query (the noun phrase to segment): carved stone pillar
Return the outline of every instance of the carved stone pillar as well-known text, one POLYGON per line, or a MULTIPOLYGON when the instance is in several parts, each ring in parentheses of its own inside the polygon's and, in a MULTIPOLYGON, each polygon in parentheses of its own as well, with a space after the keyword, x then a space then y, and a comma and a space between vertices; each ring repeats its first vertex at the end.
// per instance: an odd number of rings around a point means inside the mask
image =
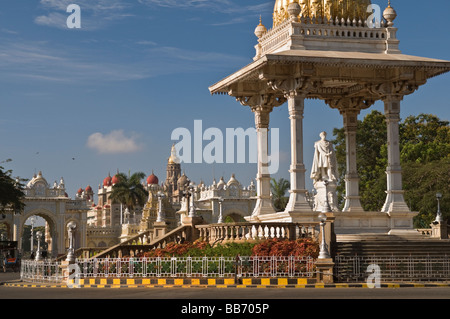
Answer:
POLYGON ((249 106, 254 114, 255 118, 255 124, 257 135, 257 149, 258 155, 257 174, 256 178, 257 184, 257 200, 252 215, 250 219, 255 220, 259 215, 272 214, 276 212, 273 206, 271 192, 271 177, 269 171, 268 139, 270 115, 274 107, 282 105, 285 101, 272 95, 261 95, 257 94, 250 97, 238 97, 237 100, 243 105, 249 106))
POLYGON ((356 141, 357 127, 357 118, 360 111, 358 110, 342 110, 341 113, 344 120, 344 126, 346 138, 346 167, 347 171, 345 176, 346 188, 345 204, 343 210, 345 212, 362 212, 363 210, 360 200, 359 191, 359 178, 357 168, 357 157, 356 153, 357 151, 356 147, 357 143, 356 141))
MULTIPOLYGON (((412 93, 418 89, 418 85, 407 81, 400 81, 396 82, 388 82, 372 86, 371 92, 378 95, 383 101, 385 106, 385 113, 387 125, 388 162, 387 173, 387 194, 385 203, 381 211, 392 215, 392 213, 409 213, 410 210, 404 199, 404 192, 402 186, 402 171, 400 161, 400 140, 399 133, 400 111, 400 105, 404 96, 412 93)), ((407 226, 413 227, 411 225, 401 225, 402 227, 407 226)))
POLYGON ((270 117, 270 113, 273 107, 260 105, 259 106, 251 108, 255 116, 255 125, 257 133, 258 166, 256 181, 257 181, 257 201, 252 216, 257 216, 263 214, 276 213, 272 203, 271 192, 271 179, 269 171, 268 148, 268 138, 270 117))
POLYGON ((303 151, 303 129, 304 101, 307 94, 312 85, 311 81, 306 77, 301 77, 278 81, 272 81, 268 83, 274 90, 281 91, 288 102, 288 106, 290 122, 291 138, 291 152, 290 179, 290 194, 289 201, 285 209, 285 213, 304 212, 311 212, 313 208, 308 204, 305 177, 306 168, 305 170, 303 151))
POLYGON ((357 118, 361 110, 369 107, 374 104, 375 100, 369 100, 359 97, 352 98, 343 98, 335 100, 328 100, 327 103, 333 108, 338 108, 343 118, 346 140, 346 167, 345 184, 346 188, 345 203, 343 210, 345 212, 364 212, 360 202, 359 189, 359 178, 357 168, 357 144, 356 140, 357 128, 357 118))
POLYGON ((400 114, 400 103, 403 98, 403 96, 391 94, 393 95, 388 95, 383 99, 385 106, 385 112, 387 124, 388 163, 388 166, 386 171, 387 177, 387 195, 385 203, 382 209, 382 212, 390 213, 393 212, 409 212, 410 210, 404 199, 404 192, 402 186, 402 171, 400 163, 399 130, 400 114))
POLYGON ((291 138, 291 155, 290 178, 290 194, 289 201, 284 212, 298 212, 313 211, 307 200, 307 193, 305 181, 305 173, 306 171, 304 163, 303 150, 303 125, 304 103, 305 97, 302 95, 298 95, 293 92, 288 95, 288 105, 290 118, 291 138))

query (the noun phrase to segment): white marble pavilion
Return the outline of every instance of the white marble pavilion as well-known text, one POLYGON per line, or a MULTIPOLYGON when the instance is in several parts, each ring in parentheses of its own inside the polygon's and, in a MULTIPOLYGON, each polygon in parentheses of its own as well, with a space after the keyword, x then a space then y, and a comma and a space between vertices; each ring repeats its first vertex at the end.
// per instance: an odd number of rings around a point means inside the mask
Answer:
MULTIPOLYGON (((402 171, 400 163, 399 136, 400 109, 404 97, 413 93, 429 79, 450 71, 450 62, 401 54, 394 24, 397 14, 389 2, 380 24, 371 24, 367 10, 370 0, 276 0, 273 15, 273 27, 269 31, 261 22, 254 32, 258 39, 255 58, 253 62, 208 88, 212 94, 225 94, 233 97, 253 112, 258 136, 257 202, 249 221, 270 222, 307 222, 317 220, 317 212, 308 204, 305 185, 306 171, 303 155, 303 119, 305 100, 318 99, 340 112, 346 132, 347 158, 346 191, 345 204, 342 212, 334 211, 336 233, 374 233, 407 234, 413 230, 413 217, 418 214, 411 211, 405 202, 402 184, 402 171), (388 132, 388 158, 386 196, 384 207, 378 212, 365 212, 360 203, 356 156, 356 140, 357 120, 361 110, 369 108, 378 100, 384 101, 388 132), (268 132, 272 110, 287 103, 289 108, 291 133, 290 200, 285 211, 276 213, 272 204, 267 159, 268 132)), ((311 119, 317 123, 319 119, 311 119)))

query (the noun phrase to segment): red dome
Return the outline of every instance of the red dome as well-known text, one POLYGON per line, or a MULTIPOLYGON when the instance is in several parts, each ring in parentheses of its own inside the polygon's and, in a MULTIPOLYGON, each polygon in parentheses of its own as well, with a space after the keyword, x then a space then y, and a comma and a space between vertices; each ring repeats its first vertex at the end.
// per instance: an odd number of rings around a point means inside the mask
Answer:
POLYGON ((103 182, 103 186, 108 187, 109 185, 110 187, 112 183, 112 179, 111 176, 109 176, 105 178, 103 182))
POLYGON ((83 189, 81 188, 76 192, 79 194, 81 194, 83 191, 83 189))
POLYGON ((147 179, 147 185, 151 185, 158 184, 159 182, 159 180, 157 176, 155 176, 152 172, 152 176, 151 174, 147 179))
POLYGON ((117 184, 119 182, 119 178, 118 175, 115 175, 112 179, 111 181, 112 185, 117 184))
POLYGON ((85 190, 86 193, 91 192, 92 192, 92 190, 91 186, 87 186, 85 190))

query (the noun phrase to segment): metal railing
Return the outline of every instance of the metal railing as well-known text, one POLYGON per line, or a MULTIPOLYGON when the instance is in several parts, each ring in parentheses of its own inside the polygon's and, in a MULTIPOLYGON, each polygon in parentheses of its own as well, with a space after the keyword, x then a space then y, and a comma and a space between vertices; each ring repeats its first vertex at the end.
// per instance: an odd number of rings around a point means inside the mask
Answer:
POLYGON ((237 259, 233 257, 174 257, 132 258, 92 259, 76 260, 79 267, 79 278, 112 277, 124 277, 128 278, 139 277, 213 277, 306 277, 314 277, 315 265, 315 259, 308 257, 291 257, 268 256, 270 257, 254 256, 252 257, 241 257, 237 259))
POLYGON ((60 283, 64 278, 60 262, 50 261, 43 261, 25 260, 21 260, 21 267, 20 276, 22 281, 30 282, 43 283, 60 283))
POLYGON ((385 282, 390 281, 446 281, 450 280, 450 256, 444 255, 442 256, 350 256, 336 256, 335 261, 334 274, 337 281, 358 282, 365 282, 370 274, 368 271, 370 265, 376 265, 380 270, 380 280, 385 282))

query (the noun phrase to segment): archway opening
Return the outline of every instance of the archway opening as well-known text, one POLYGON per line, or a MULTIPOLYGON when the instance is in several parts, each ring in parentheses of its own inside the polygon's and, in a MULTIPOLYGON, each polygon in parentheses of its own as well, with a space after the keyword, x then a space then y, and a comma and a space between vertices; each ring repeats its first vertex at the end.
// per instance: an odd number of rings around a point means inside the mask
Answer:
POLYGON ((25 221, 22 227, 21 242, 20 248, 21 246, 22 254, 23 258, 35 258, 37 252, 39 247, 40 254, 43 259, 52 257, 54 250, 52 234, 52 227, 53 223, 46 216, 39 214, 34 215, 30 215, 25 221))

